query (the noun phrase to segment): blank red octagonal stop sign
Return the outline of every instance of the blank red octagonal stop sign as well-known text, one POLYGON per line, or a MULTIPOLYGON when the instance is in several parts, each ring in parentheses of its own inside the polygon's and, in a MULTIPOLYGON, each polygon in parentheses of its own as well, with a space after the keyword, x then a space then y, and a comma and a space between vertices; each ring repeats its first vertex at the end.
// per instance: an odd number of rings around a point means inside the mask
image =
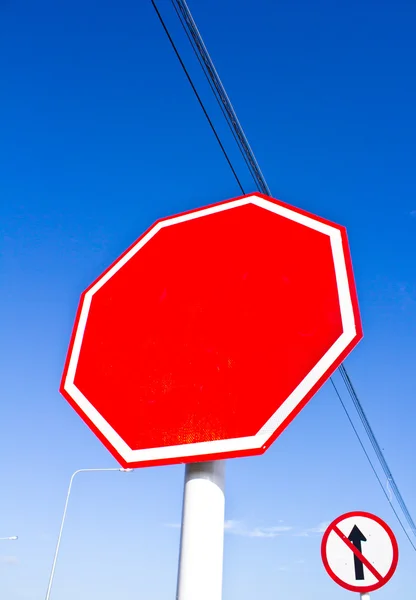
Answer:
POLYGON ((271 444, 363 336, 360 321, 346 234, 344 228, 258 193, 157 221, 82 294, 60 391, 123 466, 144 466, 260 454, 271 444))

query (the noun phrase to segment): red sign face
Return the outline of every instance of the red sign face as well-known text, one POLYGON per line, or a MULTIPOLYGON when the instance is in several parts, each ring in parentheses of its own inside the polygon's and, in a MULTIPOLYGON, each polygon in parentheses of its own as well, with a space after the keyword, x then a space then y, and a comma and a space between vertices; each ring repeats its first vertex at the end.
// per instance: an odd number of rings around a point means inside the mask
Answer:
POLYGON ((157 221, 82 294, 61 385, 61 392, 124 467, 141 466, 207 460, 263 453, 314 394, 362 337, 361 327, 346 234, 344 228, 257 193, 157 221))

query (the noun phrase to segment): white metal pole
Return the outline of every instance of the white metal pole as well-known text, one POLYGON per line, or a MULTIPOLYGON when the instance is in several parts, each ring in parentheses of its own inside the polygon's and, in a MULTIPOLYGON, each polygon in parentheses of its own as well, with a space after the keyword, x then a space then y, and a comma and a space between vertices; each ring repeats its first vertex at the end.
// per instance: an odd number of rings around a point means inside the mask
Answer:
POLYGON ((92 468, 90 469, 79 469, 73 473, 70 479, 69 486, 67 492, 65 504, 59 532, 54 556, 50 575, 45 600, 49 600, 58 556, 62 535, 63 530, 65 522, 68 505, 69 500, 73 482, 75 476, 79 473, 84 472, 107 471, 130 471, 133 469, 113 468, 92 468))
POLYGON ((361 593, 360 596, 360 600, 370 600, 370 597, 369 593, 361 593))
POLYGON ((208 462, 196 463, 186 465, 185 474, 181 536, 177 591, 177 600, 222 600, 222 585, 225 499, 224 491, 225 485, 225 460, 208 462))

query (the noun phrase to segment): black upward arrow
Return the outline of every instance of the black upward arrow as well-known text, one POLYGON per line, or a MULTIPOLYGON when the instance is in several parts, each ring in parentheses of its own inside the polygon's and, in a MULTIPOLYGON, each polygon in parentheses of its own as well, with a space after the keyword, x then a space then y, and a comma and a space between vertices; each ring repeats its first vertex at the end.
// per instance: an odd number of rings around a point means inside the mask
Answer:
MULTIPOLYGON (((361 542, 367 541, 367 539, 355 524, 348 537, 348 540, 356 547, 358 551, 362 553, 361 542)), ((355 576, 356 580, 364 580, 364 571, 363 564, 359 558, 354 554, 354 558, 355 576)))

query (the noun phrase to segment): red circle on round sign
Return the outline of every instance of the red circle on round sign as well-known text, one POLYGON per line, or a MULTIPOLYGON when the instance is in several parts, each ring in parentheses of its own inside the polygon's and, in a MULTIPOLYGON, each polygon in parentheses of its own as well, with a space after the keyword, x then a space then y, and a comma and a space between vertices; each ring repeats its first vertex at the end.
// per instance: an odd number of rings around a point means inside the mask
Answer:
MULTIPOLYGON (((386 584, 392 577, 396 569, 398 562, 398 546, 397 541, 391 529, 382 519, 368 512, 357 511, 353 511, 340 516, 331 523, 326 530, 323 536, 321 544, 321 555, 324 566, 329 576, 340 586, 350 591, 364 593, 368 593, 377 590, 386 584), (364 519, 369 520, 376 528, 388 535, 383 538, 389 541, 392 547, 387 550, 391 554, 389 567, 384 574, 380 573, 371 562, 365 557, 365 553, 358 550, 355 544, 350 540, 353 530, 348 537, 338 526, 348 520, 362 523, 364 519), (355 585, 341 578, 334 570, 334 560, 329 559, 328 554, 329 537, 333 533, 337 535, 351 551, 354 561, 362 562, 362 570, 364 573, 364 566, 378 581, 367 585, 355 585)), ((362 537, 357 538, 366 541, 368 540, 365 536, 357 527, 357 530, 362 537)), ((354 528, 358 526, 355 523, 354 528)))

